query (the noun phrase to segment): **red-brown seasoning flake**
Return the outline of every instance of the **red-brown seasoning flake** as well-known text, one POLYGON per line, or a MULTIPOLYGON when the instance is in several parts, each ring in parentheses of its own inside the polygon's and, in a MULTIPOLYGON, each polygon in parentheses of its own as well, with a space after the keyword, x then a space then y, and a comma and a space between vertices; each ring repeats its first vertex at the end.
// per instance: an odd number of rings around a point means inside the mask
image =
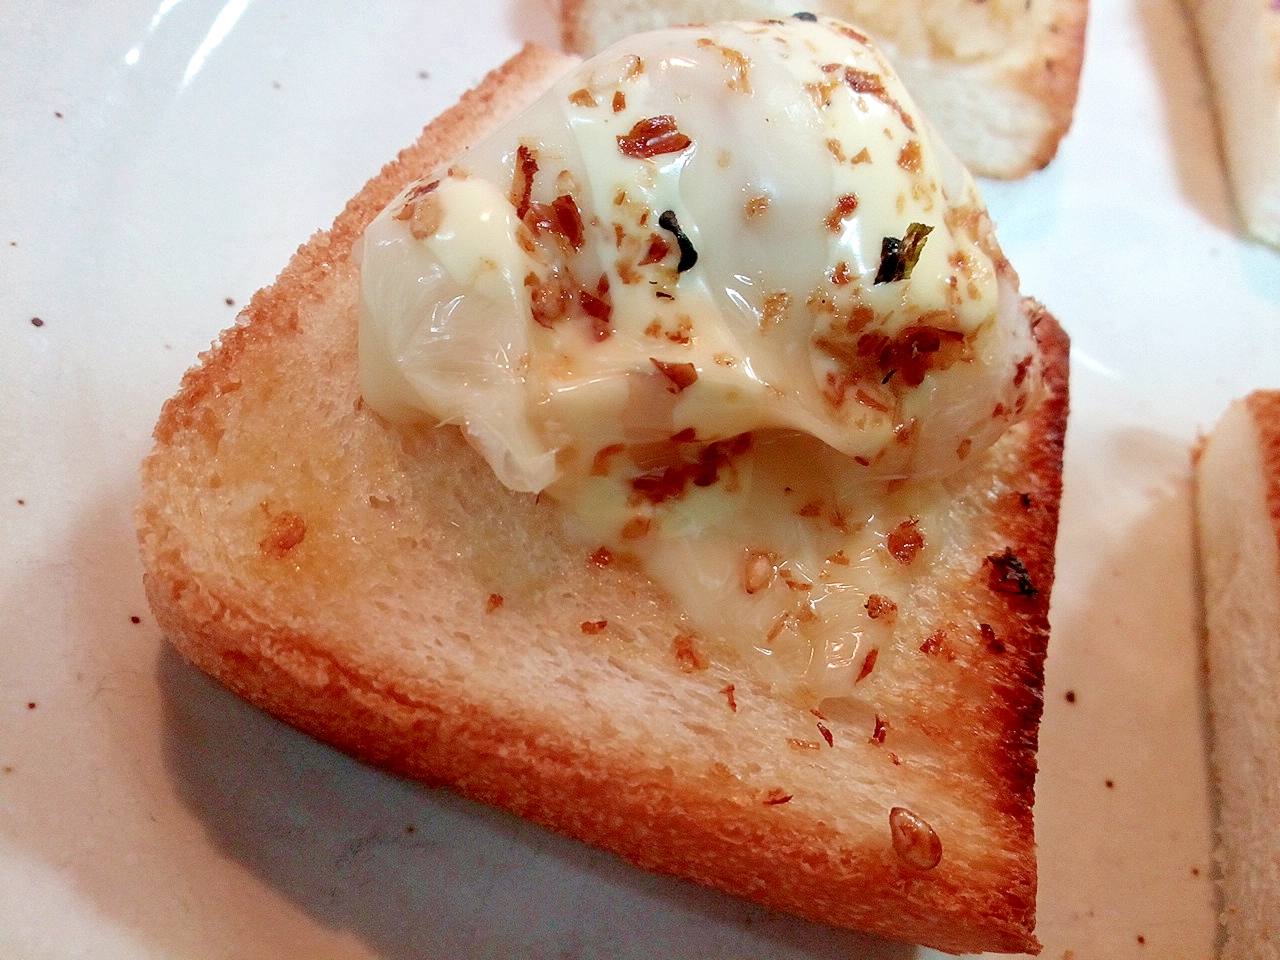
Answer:
POLYGON ((659 234, 653 233, 649 239, 649 245, 644 256, 639 262, 639 267, 662 262, 671 252, 671 245, 659 234))
POLYGON ((623 111, 626 107, 626 96, 620 89, 614 93, 611 104, 612 110, 615 114, 623 111))
POLYGON ((825 558, 827 562, 837 565, 849 565, 851 561, 842 549, 825 558))
POLYGON ((531 315, 535 322, 549 329, 567 316, 571 302, 570 294, 558 277, 553 275, 544 282, 533 271, 525 276, 524 284, 530 293, 531 315))
POLYGON ((763 215, 769 208, 772 199, 766 195, 757 195, 748 199, 745 209, 747 220, 755 219, 763 215))
POLYGON ((698 41, 698 46, 704 48, 717 48, 721 54, 724 66, 728 75, 725 82, 727 87, 734 92, 748 94, 752 93, 749 76, 750 59, 738 50, 722 46, 707 38, 703 38, 698 41))
POLYGON ((887 403, 873 395, 863 388, 860 387, 855 390, 854 399, 860 404, 881 413, 888 413, 891 409, 887 403))
POLYGON ((554 217, 554 223, 558 234, 564 238, 575 251, 580 250, 584 242, 584 226, 579 209, 573 197, 567 194, 556 196, 551 205, 554 217))
POLYGON ((569 102, 576 106, 589 108, 597 106, 598 102, 595 96, 587 88, 580 88, 571 93, 568 98, 569 102))
POLYGON ((416 184, 406 195, 402 208, 394 215, 394 219, 404 221, 412 218, 416 202, 424 196, 432 192, 438 188, 440 181, 434 180, 429 182, 416 184))
POLYGON ((721 691, 727 698, 728 705, 732 712, 737 712, 737 705, 735 695, 735 685, 731 683, 724 687, 721 691))
POLYGON ((853 194, 847 194, 838 198, 835 206, 825 219, 824 224, 827 230, 834 233, 839 232, 844 221, 853 215, 858 206, 858 197, 853 194))
POLYGON ((1025 379, 1029 369, 1034 360, 1034 356, 1028 355, 1016 365, 1015 374, 1013 380, 1014 387, 1021 386, 1025 379))
POLYGON ((863 163, 868 163, 872 162, 872 158, 867 147, 864 146, 859 152, 850 159, 850 165, 859 165, 863 163))
POLYGON ((917 174, 922 170, 922 153, 920 140, 911 139, 900 150, 897 162, 900 168, 910 173, 917 174))
POLYGON ((927 655, 942 655, 947 661, 954 661, 957 655, 949 642, 946 630, 939 630, 927 637, 918 648, 927 655))
POLYGON ((597 635, 604 631, 608 624, 608 620, 603 619, 595 621, 585 621, 581 623, 581 629, 584 634, 592 636, 597 635))
POLYGON ((774 805, 785 804, 793 799, 793 795, 785 793, 781 788, 773 788, 766 796, 762 803, 765 805, 774 805))
POLYGON ((434 235, 438 230, 443 219, 443 207, 437 194, 431 193, 423 196, 413 203, 409 221, 410 234, 416 239, 421 240, 434 235))
POLYGON ((912 868, 923 871, 931 870, 940 863, 942 856, 942 843, 932 827, 916 814, 904 807, 895 807, 890 810, 889 819, 893 849, 900 859, 912 868))
POLYGON ((871 594, 866 601, 865 608, 870 618, 874 620, 892 618, 898 610, 898 605, 890 599, 880 594, 871 594))
POLYGON ((651 362, 655 367, 670 383, 668 391, 674 393, 679 393, 697 381, 698 375, 695 365, 690 362, 670 362, 651 357, 651 362))
POLYGON ((599 342, 611 336, 611 301, 608 297, 609 286, 607 276, 602 274, 597 285, 597 293, 593 294, 585 290, 580 290, 578 296, 579 303, 583 311, 591 320, 591 329, 593 337, 599 342))
POLYGON ((693 144, 689 137, 679 131, 674 118, 670 115, 661 115, 637 121, 627 135, 617 137, 619 149, 624 155, 638 159, 648 159, 662 155, 681 152, 693 144))
POLYGON ((776 558, 770 551, 748 551, 745 562, 743 573, 743 587, 748 594, 753 594, 767 588, 772 582, 776 574, 776 558))
POLYGON ((970 356, 971 350, 962 333, 931 325, 917 323, 906 328, 893 338, 881 333, 863 333, 853 344, 846 340, 824 337, 817 340, 817 345, 831 354, 844 368, 842 382, 849 384, 844 389, 872 380, 883 382, 892 377, 893 382, 910 387, 919 386, 927 374, 934 370, 944 370, 970 356))
POLYGON ((815 499, 807 502, 799 508, 797 512, 799 516, 810 518, 821 516, 823 511, 823 503, 821 499, 815 499))
POLYGON ((887 725, 883 719, 877 714, 875 717, 873 731, 867 742, 871 743, 881 745, 885 742, 887 729, 887 725))
POLYGON ((523 220, 529 212, 534 178, 539 168, 536 158, 530 148, 522 144, 518 147, 510 197, 510 200, 518 218, 523 220))
POLYGON ((779 324, 786 317, 791 305, 791 297, 786 291, 775 291, 766 295, 762 306, 761 329, 766 330, 779 324))
POLYGON ((871 96, 880 100, 892 109, 906 128, 913 133, 916 129, 913 119, 906 111, 888 92, 884 86, 882 78, 878 74, 839 64, 823 65, 822 70, 829 73, 840 72, 843 81, 854 94, 871 96))
POLYGON ((966 460, 970 453, 972 446, 972 439, 967 437, 961 440, 957 446, 956 455, 959 460, 966 460))
POLYGON ((833 284, 839 286, 847 285, 851 281, 852 277, 849 267, 846 261, 840 261, 831 273, 830 279, 833 284))
POLYGON ((602 569, 610 566, 614 563, 614 557, 611 551, 605 546, 602 546, 588 556, 588 561, 594 565, 602 569))
POLYGON ((492 613, 503 606, 504 602, 503 595, 496 593, 491 593, 486 600, 485 609, 485 613, 492 613))
POLYGON ((259 542, 259 548, 264 554, 277 559, 282 558, 304 540, 307 532, 307 525, 300 515, 291 511, 284 511, 271 519, 266 536, 259 542))
POLYGON ((924 538, 919 529, 919 518, 911 518, 898 525, 886 538, 886 546, 892 556, 902 564, 907 565, 914 561, 924 546, 924 538))
POLYGON ((699 650, 691 636, 679 633, 672 641, 672 651, 683 672, 691 673, 708 669, 710 662, 706 655, 699 650))
POLYGON ((834 738, 832 733, 828 727, 822 722, 818 722, 817 727, 820 733, 830 748, 834 746, 834 738))
POLYGON ((855 684, 865 679, 873 670, 878 658, 878 648, 872 648, 866 655, 860 668, 858 676, 855 680, 855 684))
POLYGON ((749 432, 725 440, 713 442, 694 452, 678 450, 679 459, 665 466, 659 467, 632 479, 631 488, 637 496, 656 505, 671 499, 683 496, 688 486, 707 487, 718 482, 721 470, 729 465, 733 459, 750 450, 754 440, 749 432), (689 460, 690 455, 696 456, 695 460, 689 460))

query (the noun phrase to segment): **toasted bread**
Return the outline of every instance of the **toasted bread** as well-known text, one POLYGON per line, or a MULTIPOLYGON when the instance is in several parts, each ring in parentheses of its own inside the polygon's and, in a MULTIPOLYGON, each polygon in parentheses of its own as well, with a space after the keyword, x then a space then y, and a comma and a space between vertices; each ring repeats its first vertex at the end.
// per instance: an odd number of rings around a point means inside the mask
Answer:
POLYGON ((1035 951, 1036 862, 1031 816, 1067 403, 1067 339, 1053 318, 1032 300, 1024 303, 1043 361, 1045 388, 1034 411, 948 483, 963 541, 937 560, 936 575, 900 602, 901 620, 892 651, 863 680, 859 705, 818 712, 761 678, 729 646, 691 631, 680 610, 626 556, 608 557, 576 531, 548 498, 508 491, 455 427, 392 425, 363 404, 357 373, 359 286, 353 245, 370 219, 399 192, 526 102, 566 65, 559 56, 528 47, 429 127, 350 202, 329 231, 315 235, 190 372, 159 418, 137 515, 147 594, 164 633, 190 661, 268 712, 371 763, 506 809, 655 870, 676 874, 803 917, 956 952, 1035 951))
POLYGON ((1231 405, 1196 457, 1198 537, 1203 578, 1213 770, 1218 792, 1218 828, 1222 918, 1225 931, 1222 960, 1277 960, 1280 956, 1280 757, 1276 747, 1280 724, 1280 680, 1275 669, 1280 660, 1280 391, 1259 391, 1231 405))
MULTIPOLYGON (((827 0, 806 5, 808 9, 849 21, 871 32, 914 98, 957 155, 974 173, 997 178, 1019 178, 1043 167, 1053 158, 1072 121, 1083 58, 1088 0, 997 0, 976 4, 969 0, 827 0)), ((676 24, 790 16, 798 5, 767 0, 561 0, 563 42, 571 52, 592 54, 627 34, 676 24)))
POLYGON ((1228 176, 1243 225, 1248 234, 1271 245, 1280 246, 1280 9, 1273 3, 1238 0, 1185 0, 1207 69, 1228 176))

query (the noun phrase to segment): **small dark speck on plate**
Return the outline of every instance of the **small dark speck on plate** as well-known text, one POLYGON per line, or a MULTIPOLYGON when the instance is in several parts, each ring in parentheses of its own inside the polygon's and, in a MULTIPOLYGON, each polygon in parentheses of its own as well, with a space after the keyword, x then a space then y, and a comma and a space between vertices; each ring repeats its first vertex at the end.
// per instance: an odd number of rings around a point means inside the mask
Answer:
POLYGON ((36 709, 37 705, 36 701, 31 701, 27 703, 27 707, 30 711, 36 709))
POLYGON ((231 297, 226 297, 224 302, 228 306, 234 306, 236 301, 231 297))
POLYGON ((1146 941, 1144 935, 1137 935, 1137 943, 1140 945, 1145 945, 1146 941))
POLYGON ((17 505, 22 506, 26 504, 26 502, 24 498, 18 498, 16 502, 17 502, 17 505))
POLYGON ((141 624, 141 618, 136 615, 132 615, 130 618, 131 623, 136 624, 141 624))
POLYGON ((1065 693, 1066 702, 1074 704, 1076 701, 1076 693, 1072 690, 1070 690, 1065 693))
POLYGON ((54 115, 57 119, 61 119, 65 116, 64 115, 61 111, 56 111, 55 110, 54 115))
POLYGON ((30 321, 31 324, 36 327, 42 327, 44 324, 44 320, 38 316, 36 317, 32 317, 30 321))
POLYGON ((272 81, 272 88, 278 90, 282 88, 280 81, 272 81))
POLYGON ((1105 782, 1106 787, 1109 789, 1114 789, 1114 780, 1108 778, 1105 782))
POLYGON ((431 77, 427 70, 419 70, 417 74, 418 78, 423 80, 427 80, 431 77))

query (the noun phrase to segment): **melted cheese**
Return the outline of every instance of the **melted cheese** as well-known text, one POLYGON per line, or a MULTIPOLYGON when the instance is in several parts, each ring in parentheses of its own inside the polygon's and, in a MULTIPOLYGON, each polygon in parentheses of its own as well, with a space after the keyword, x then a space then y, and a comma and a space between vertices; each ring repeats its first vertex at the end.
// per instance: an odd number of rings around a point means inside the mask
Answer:
POLYGON ((1000 253, 973 180, 929 130, 883 59, 858 31, 836 21, 791 21, 690 27, 631 37, 562 79, 537 104, 448 166, 410 187, 370 225, 363 243, 361 349, 363 397, 385 416, 457 423, 507 487, 555 497, 597 540, 640 556, 651 576, 682 603, 697 630, 733 641, 768 673, 826 696, 849 692, 870 649, 892 633, 891 591, 928 567, 929 544, 948 520, 942 480, 992 443, 1026 406, 1039 378, 1012 271, 1000 253))

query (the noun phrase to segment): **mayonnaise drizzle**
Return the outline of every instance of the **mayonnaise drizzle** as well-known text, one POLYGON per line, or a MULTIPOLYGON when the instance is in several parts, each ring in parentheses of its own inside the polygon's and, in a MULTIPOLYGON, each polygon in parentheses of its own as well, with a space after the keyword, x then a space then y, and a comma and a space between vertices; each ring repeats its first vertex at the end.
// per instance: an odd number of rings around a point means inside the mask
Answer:
POLYGON ((554 496, 605 544, 639 554, 652 576, 681 601, 698 630, 730 638, 825 694, 850 688, 868 637, 891 630, 891 617, 869 615, 868 601, 884 580, 883 543, 903 523, 945 525, 945 498, 923 494, 991 444, 1022 411, 1039 383, 1030 333, 1020 310, 1015 277, 1000 253, 970 175, 932 134, 879 53, 855 30, 837 21, 792 21, 688 27, 629 38, 560 80, 539 102, 447 167, 409 188, 370 225, 363 244, 361 349, 363 397, 385 416, 457 423, 507 487, 554 496), (912 478, 907 495, 890 481, 912 478))

